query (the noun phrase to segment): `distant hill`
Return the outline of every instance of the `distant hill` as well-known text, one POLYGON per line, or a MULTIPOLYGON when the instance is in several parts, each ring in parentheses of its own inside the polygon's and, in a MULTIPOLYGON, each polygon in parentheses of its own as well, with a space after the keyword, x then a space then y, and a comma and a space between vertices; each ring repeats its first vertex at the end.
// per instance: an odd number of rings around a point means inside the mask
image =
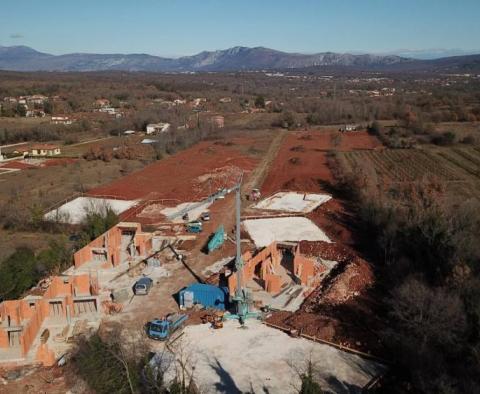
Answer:
POLYGON ((479 68, 479 55, 458 56, 432 60, 417 60, 394 55, 342 54, 329 52, 314 54, 287 53, 262 47, 249 48, 245 47, 234 47, 226 50, 210 51, 205 51, 195 55, 176 58, 167 58, 143 54, 92 54, 76 53, 61 55, 53 55, 40 52, 25 46, 0 47, 0 69, 18 71, 103 71, 112 70, 158 72, 211 71, 229 71, 275 69, 290 69, 326 67, 346 67, 350 68, 392 70, 396 71, 407 70, 466 70, 479 68))

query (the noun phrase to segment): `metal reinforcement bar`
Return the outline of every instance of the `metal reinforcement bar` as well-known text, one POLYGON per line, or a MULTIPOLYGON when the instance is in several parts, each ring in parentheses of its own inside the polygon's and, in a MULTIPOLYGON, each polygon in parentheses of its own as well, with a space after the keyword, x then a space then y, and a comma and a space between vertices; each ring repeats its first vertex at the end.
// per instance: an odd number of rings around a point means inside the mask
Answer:
MULTIPOLYGON (((332 342, 316 337, 310 336, 306 334, 300 333, 299 336, 309 340, 324 344, 334 347, 340 350, 348 352, 352 354, 358 355, 384 364, 390 364, 392 363, 380 357, 376 356, 360 351, 347 347, 343 345, 332 342)), ((264 321, 263 323, 270 327, 278 329, 287 333, 290 333, 290 330, 288 328, 280 326, 264 321)))

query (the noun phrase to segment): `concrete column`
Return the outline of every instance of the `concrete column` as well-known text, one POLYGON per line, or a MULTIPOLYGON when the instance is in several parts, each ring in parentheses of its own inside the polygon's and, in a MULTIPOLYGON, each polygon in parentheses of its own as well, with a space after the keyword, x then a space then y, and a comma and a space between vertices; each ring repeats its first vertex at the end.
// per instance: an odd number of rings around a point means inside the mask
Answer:
POLYGON ((70 324, 71 324, 71 314, 70 305, 67 304, 66 307, 66 313, 67 323, 70 324))

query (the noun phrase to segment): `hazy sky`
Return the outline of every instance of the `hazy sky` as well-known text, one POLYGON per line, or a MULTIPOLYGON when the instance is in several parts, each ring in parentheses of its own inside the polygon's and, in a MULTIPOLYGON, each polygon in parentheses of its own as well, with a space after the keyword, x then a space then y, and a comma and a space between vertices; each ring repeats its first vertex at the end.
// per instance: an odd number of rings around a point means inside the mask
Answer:
POLYGON ((0 45, 27 45, 41 51, 57 54, 73 52, 117 53, 145 53, 168 56, 189 55, 204 50, 223 49, 234 46, 264 46, 280 50, 306 52, 334 51, 338 52, 359 51, 379 53, 406 49, 455 48, 468 50, 480 48, 480 0, 255 0, 124 0, 9 0, 0 4, 0 45))

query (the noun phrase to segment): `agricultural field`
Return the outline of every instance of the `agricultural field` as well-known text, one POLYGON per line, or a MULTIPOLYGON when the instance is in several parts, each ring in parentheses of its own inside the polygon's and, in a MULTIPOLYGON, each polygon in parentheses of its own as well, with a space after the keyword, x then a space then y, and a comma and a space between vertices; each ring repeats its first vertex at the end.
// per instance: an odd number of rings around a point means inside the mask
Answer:
POLYGON ((378 182, 397 183, 419 181, 427 177, 433 177, 446 184, 449 191, 454 192, 466 197, 480 197, 480 147, 460 147, 459 146, 446 148, 412 149, 399 150, 389 149, 378 151, 355 151, 339 153, 340 159, 347 172, 351 172, 358 168, 365 174, 378 182))

